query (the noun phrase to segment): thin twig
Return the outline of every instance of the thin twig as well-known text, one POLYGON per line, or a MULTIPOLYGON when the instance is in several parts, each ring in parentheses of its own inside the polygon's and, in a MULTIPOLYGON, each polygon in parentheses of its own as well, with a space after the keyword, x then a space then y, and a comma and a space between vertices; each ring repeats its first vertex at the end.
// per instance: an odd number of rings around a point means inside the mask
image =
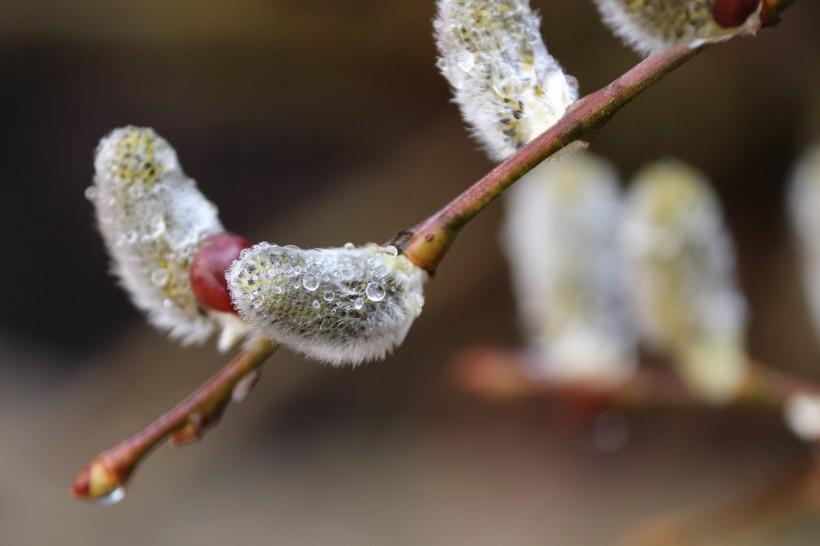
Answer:
POLYGON ((259 338, 187 398, 138 433, 99 454, 80 471, 75 479, 72 489, 73 496, 105 503, 118 500, 122 497, 124 487, 135 468, 144 457, 169 437, 174 444, 186 443, 202 436, 207 429, 218 421, 237 387, 243 387, 241 382, 254 379, 259 367, 278 348, 277 344, 266 338, 259 338))

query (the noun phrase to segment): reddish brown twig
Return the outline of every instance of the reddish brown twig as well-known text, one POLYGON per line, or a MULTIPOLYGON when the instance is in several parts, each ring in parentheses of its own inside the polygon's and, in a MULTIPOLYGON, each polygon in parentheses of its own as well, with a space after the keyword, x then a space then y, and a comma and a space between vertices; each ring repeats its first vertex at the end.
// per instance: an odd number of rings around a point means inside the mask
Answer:
POLYGON ((73 496, 105 503, 120 500, 124 493, 124 487, 135 468, 147 454, 169 437, 174 444, 185 443, 202 436, 207 429, 218 421, 231 398, 235 388, 246 388, 244 381, 252 380, 263 362, 277 349, 278 345, 265 338, 259 338, 220 371, 187 398, 141 431, 96 456, 79 472, 73 484, 72 491, 73 496))

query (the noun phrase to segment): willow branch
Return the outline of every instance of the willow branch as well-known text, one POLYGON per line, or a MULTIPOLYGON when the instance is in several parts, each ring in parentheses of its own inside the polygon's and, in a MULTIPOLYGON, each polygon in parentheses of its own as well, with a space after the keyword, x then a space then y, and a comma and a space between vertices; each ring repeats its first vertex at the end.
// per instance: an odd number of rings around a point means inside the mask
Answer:
MULTIPOLYGON (((432 274, 463 227, 508 187, 546 159, 575 142, 589 143, 598 135, 606 124, 625 106, 644 91, 707 48, 708 43, 694 48, 684 44, 671 51, 650 56, 605 87, 580 99, 567 112, 559 121, 508 159, 499 165, 440 210, 408 230, 401 231, 390 241, 412 262, 432 274)), ((763 0, 762 22, 764 26, 776 24, 780 14, 795 0, 763 0)))
POLYGON ((79 472, 73 484, 72 491, 73 496, 105 503, 118 501, 124 493, 124 488, 137 465, 154 449, 170 437, 172 444, 182 444, 200 438, 206 430, 218 421, 232 397, 242 399, 258 375, 258 369, 267 358, 274 353, 279 345, 266 338, 259 338, 221 370, 187 398, 138 433, 97 455, 79 472))

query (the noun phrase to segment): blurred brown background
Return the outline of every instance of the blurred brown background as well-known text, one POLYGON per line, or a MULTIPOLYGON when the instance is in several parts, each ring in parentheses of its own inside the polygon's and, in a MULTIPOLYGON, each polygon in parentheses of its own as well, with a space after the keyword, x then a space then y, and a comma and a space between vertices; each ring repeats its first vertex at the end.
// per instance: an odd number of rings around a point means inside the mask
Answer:
MULTIPOLYGON (((492 167, 466 134, 445 83, 434 68, 433 2, 385 0, 175 0, 138 2, 7 0, 0 4, 0 206, 5 245, 0 320, 0 544, 118 544, 449 545, 610 544, 653 514, 717 503, 748 489, 798 458, 805 449, 783 429, 777 415, 737 410, 658 411, 633 417, 630 442, 616 453, 596 453, 584 425, 546 400, 493 404, 458 392, 449 374, 457 350, 478 342, 511 347, 521 343, 495 233, 501 208, 495 203, 464 231, 429 288, 426 310, 395 357, 354 370, 328 368, 283 351, 273 357, 250 401, 230 409, 223 423, 199 445, 179 450, 162 448, 141 468, 124 503, 105 509, 73 501, 67 491, 74 474, 94 453, 142 427, 227 361, 211 346, 182 350, 146 326, 107 272, 107 260, 83 191, 91 180, 91 154, 101 135, 124 123, 152 126, 175 146, 186 171, 219 206, 224 224, 252 239, 310 247, 383 240, 433 211, 492 167)), ((820 3, 798 0, 777 29, 715 47, 653 88, 618 116, 592 148, 615 162, 626 179, 642 164, 670 153, 692 162, 709 174, 721 195, 738 248, 742 282, 753 312, 749 344, 755 357, 820 379, 820 347, 809 323, 783 208, 785 181, 796 155, 820 134, 820 3)), ((587 93, 604 85, 638 60, 603 29, 591 2, 539 2, 547 45, 587 93)), ((807 516, 756 544, 820 544, 820 522, 807 516)))

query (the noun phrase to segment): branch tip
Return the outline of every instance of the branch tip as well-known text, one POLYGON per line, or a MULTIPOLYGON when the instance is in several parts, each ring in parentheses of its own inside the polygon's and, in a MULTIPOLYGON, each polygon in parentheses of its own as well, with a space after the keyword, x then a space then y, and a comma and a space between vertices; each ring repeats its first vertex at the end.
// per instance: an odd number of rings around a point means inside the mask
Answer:
POLYGON ((218 422, 238 386, 246 395, 251 386, 242 382, 247 378, 258 375, 258 368, 278 347, 277 343, 260 336, 226 366, 183 401, 142 430, 116 445, 102 452, 89 462, 77 475, 71 489, 71 494, 76 498, 93 501, 99 504, 112 504, 121 500, 125 494, 125 487, 133 471, 146 455, 168 438, 175 445, 183 445, 198 439, 211 427, 218 422))

